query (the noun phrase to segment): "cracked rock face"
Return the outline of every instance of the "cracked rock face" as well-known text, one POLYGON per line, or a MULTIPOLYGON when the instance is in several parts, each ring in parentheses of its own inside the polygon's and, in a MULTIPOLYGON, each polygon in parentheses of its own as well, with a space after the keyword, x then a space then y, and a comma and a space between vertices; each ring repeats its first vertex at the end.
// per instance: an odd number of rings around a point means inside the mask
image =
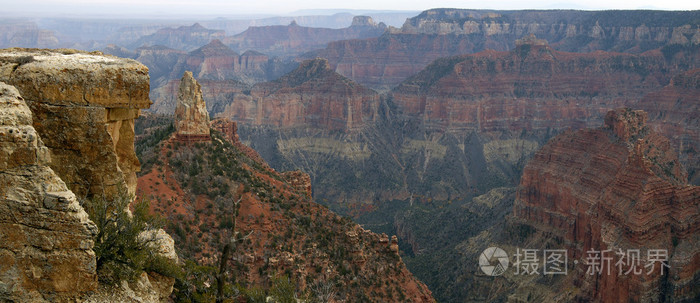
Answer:
POLYGON ((75 196, 49 166, 51 162, 50 154, 32 124, 32 113, 16 89, 0 81, 0 299, 19 302, 60 302, 73 301, 82 293, 94 290, 97 285, 96 266, 92 238, 97 229, 79 204, 75 196))
POLYGON ((34 117, 33 125, 52 154, 50 166, 76 195, 83 197, 97 195, 109 197, 122 192, 135 193, 136 173, 139 169, 139 163, 134 151, 134 121, 141 109, 150 107, 148 69, 137 61, 94 53, 88 53, 72 50, 45 50, 12 48, 0 51, 0 80, 15 86, 25 99, 34 117))

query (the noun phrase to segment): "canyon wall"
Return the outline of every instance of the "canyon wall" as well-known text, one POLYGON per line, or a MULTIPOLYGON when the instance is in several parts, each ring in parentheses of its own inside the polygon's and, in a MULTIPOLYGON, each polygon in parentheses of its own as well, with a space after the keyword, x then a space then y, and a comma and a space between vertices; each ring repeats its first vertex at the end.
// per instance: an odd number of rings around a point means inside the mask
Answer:
POLYGON ((698 11, 677 12, 645 11, 507 11, 444 9, 431 9, 407 20, 401 29, 393 29, 377 38, 331 42, 325 49, 301 56, 302 58, 317 57, 327 58, 333 68, 339 73, 371 88, 382 90, 388 90, 422 69, 434 60, 443 57, 473 53, 485 50, 507 51, 514 48, 516 40, 532 34, 549 41, 555 50, 574 52, 590 52, 598 50, 634 53, 638 53, 670 45, 700 45, 700 30, 696 23, 698 11))
POLYGON ((558 131, 569 128, 575 129, 593 127, 602 123, 604 115, 610 108, 625 106, 647 110, 650 114, 650 125, 657 131, 667 136, 690 172, 691 183, 697 183, 697 159, 700 121, 695 113, 700 92, 696 84, 698 76, 696 54, 688 53, 678 55, 691 62, 691 70, 686 72, 666 59, 665 55, 658 51, 650 51, 638 55, 597 51, 583 54, 556 51, 543 40, 532 36, 517 40, 517 47, 509 52, 484 51, 476 54, 443 58, 432 63, 424 70, 400 84, 391 93, 391 101, 397 105, 399 113, 421 122, 426 128, 450 132, 475 131, 483 133, 546 130, 558 131))
POLYGON ((159 49, 151 52, 146 49, 140 49, 135 59, 155 69, 152 78, 152 87, 151 96, 154 101, 152 110, 158 113, 172 113, 175 107, 179 79, 185 71, 191 71, 201 84, 203 92, 208 104, 208 110, 213 114, 221 112, 234 96, 249 88, 255 83, 266 81, 277 78, 296 67, 297 63, 283 61, 255 51, 247 51, 240 55, 222 43, 218 40, 214 40, 200 48, 188 53, 184 53, 170 49, 159 49))
POLYGON ((660 54, 654 53, 638 55, 600 52, 582 54, 557 51, 548 46, 546 41, 531 38, 521 40, 520 45, 510 52, 485 51, 476 54, 439 59, 418 74, 408 79, 392 91, 392 98, 402 113, 419 120, 429 127, 449 131, 477 130, 482 132, 512 130, 555 129, 591 127, 598 125, 609 108, 636 102, 648 93, 661 89, 669 80, 666 62, 660 54))
POLYGON ((57 47, 61 42, 56 36, 55 32, 50 30, 40 29, 36 22, 25 20, 9 20, 9 22, 3 22, 0 26, 0 48, 13 47, 21 46, 22 47, 57 47))
POLYGON ((561 240, 571 260, 584 260, 588 251, 641 249, 643 253, 641 257, 644 265, 653 257, 646 254, 647 249, 665 249, 668 253, 668 271, 662 275, 660 271, 638 275, 623 275, 614 270, 611 274, 587 275, 580 268, 574 268, 575 282, 581 289, 579 299, 603 302, 636 301, 681 301, 697 299, 700 294, 695 286, 700 276, 700 245, 698 247, 700 187, 687 185, 687 175, 666 138, 653 132, 646 124, 646 112, 619 109, 606 114, 605 127, 566 132, 554 138, 538 151, 525 168, 516 196, 513 215, 519 220, 561 240))

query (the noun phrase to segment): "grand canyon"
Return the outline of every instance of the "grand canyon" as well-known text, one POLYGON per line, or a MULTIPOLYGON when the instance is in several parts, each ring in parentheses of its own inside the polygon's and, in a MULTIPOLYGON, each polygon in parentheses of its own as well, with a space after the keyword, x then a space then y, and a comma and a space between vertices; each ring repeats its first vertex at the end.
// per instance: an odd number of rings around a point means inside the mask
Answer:
POLYGON ((117 18, 20 17, 0 21, 0 160, 0 301, 30 302, 697 302, 700 292, 700 10, 492 10, 437 8, 420 11, 379 10, 302 13, 293 16, 117 18))

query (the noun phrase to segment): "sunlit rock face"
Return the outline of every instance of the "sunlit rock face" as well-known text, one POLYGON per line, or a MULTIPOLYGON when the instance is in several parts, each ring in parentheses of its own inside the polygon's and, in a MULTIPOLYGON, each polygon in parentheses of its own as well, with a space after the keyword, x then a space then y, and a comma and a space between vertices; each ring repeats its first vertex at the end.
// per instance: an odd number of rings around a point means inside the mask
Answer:
POLYGON ((135 193, 136 173, 140 164, 134 152, 134 120, 140 114, 140 110, 150 106, 148 69, 137 61, 73 50, 4 49, 0 53, 0 80, 14 85, 24 98, 34 116, 33 125, 51 152, 50 166, 77 196, 112 196, 122 192, 135 193))
POLYGON ((32 125, 32 113, 15 87, 0 82, 0 299, 16 302, 72 302, 82 294, 95 289, 97 285, 96 264, 92 238, 98 229, 90 220, 73 193, 49 166, 52 162, 49 149, 44 145, 39 134, 32 125))
POLYGON ((209 128, 209 116, 205 102, 202 97, 202 92, 201 87, 198 82, 194 79, 192 73, 188 71, 184 73, 180 83, 178 95, 178 100, 175 111, 175 126, 178 137, 185 138, 199 138, 202 140, 209 140, 210 129, 209 128))

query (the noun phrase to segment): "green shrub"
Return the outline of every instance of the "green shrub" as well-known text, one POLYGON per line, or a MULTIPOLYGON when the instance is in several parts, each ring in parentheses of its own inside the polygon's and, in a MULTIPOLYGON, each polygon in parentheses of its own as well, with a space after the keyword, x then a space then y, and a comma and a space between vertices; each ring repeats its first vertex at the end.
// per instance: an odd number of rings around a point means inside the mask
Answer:
POLYGON ((170 277, 177 277, 180 273, 180 268, 172 261, 159 255, 150 244, 151 240, 138 237, 143 232, 157 229, 162 226, 162 221, 149 214, 149 200, 141 200, 134 203, 132 216, 126 211, 132 199, 129 195, 124 194, 111 201, 101 198, 92 199, 83 205, 90 218, 97 226, 99 230, 94 239, 94 250, 96 257, 96 265, 99 282, 114 285, 123 280, 132 281, 143 271, 152 271, 170 277))

